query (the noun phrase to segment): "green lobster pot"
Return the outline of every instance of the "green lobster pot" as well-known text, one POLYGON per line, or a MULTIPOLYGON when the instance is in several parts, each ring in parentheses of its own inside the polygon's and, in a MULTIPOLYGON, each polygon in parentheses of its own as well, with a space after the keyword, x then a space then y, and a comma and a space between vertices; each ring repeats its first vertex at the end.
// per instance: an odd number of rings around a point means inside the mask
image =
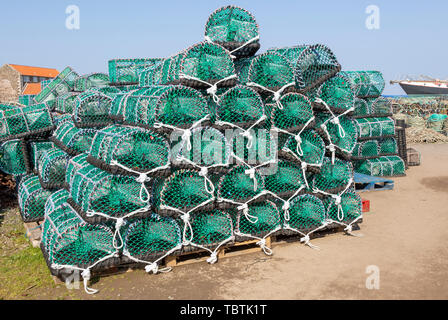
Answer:
POLYGON ((65 176, 65 183, 66 181, 65 187, 66 189, 70 189, 74 175, 81 169, 85 167, 90 165, 87 161, 88 154, 84 153, 81 154, 72 158, 68 161, 67 168, 65 176))
POLYGON ((158 168, 163 167, 168 165, 170 160, 170 148, 167 140, 161 136, 151 131, 141 128, 113 125, 98 131, 93 140, 89 154, 88 161, 106 171, 110 172, 117 170, 126 175, 136 175, 139 173, 155 172, 158 168))
POLYGON ((215 249, 223 243, 233 240, 233 223, 229 214, 219 210, 211 210, 209 211, 199 211, 191 215, 190 220, 191 228, 186 228, 185 239, 183 240, 191 239, 190 244, 194 246, 211 249, 215 249))
POLYGON ((259 27, 253 15, 247 11, 237 6, 226 6, 216 10, 210 15, 205 27, 205 37, 207 41, 219 44, 231 52, 234 57, 239 58, 252 56, 257 52, 260 47, 259 40, 259 27))
POLYGON ((149 218, 139 219, 131 223, 124 234, 124 245, 123 252, 127 255, 133 258, 145 261, 152 262, 162 257, 177 247, 178 247, 183 243, 182 234, 179 225, 174 219, 167 217, 162 217, 153 213, 149 218))
POLYGON ((227 200, 231 202, 245 202, 259 195, 265 188, 265 184, 263 176, 259 172, 255 171, 253 178, 247 173, 248 168, 244 165, 236 165, 229 172, 221 177, 217 186, 219 200, 227 200))
POLYGON ((26 105, 24 106, 29 106, 37 103, 35 101, 34 99, 35 95, 20 95, 18 100, 19 104, 26 105))
POLYGON ((71 196, 69 202, 74 208, 83 218, 86 222, 101 222, 109 218, 120 218, 126 215, 133 213, 132 218, 146 217, 149 214, 147 210, 150 197, 144 194, 143 189, 148 187, 147 184, 138 183, 135 178, 121 175, 113 175, 105 172, 93 166, 89 165, 76 171, 71 180, 70 188, 71 196), (142 211, 135 213, 138 210, 142 211))
POLYGON ((67 165, 68 160, 71 159, 69 155, 61 150, 56 148, 48 150, 44 150, 41 155, 38 162, 37 169, 41 185, 46 189, 60 189, 64 187, 65 183, 65 176, 67 165))
POLYGON ((163 180, 161 191, 156 190, 155 188, 153 198, 160 196, 160 201, 158 205, 159 212, 165 214, 179 214, 180 212, 185 213, 195 208, 202 207, 213 200, 214 194, 213 195, 214 187, 210 181, 200 174, 200 172, 196 170, 188 170, 182 169, 173 172, 170 176, 163 180))
POLYGON ((383 156, 376 159, 371 159, 360 161, 355 164, 356 172, 374 176, 401 176, 405 175, 405 165, 403 160, 398 156, 383 156))
POLYGON ((309 194, 305 194, 295 197, 290 203, 290 207, 288 211, 289 214, 284 216, 284 227, 288 230, 298 231, 302 233, 307 233, 323 226, 326 219, 326 211, 322 201, 315 196, 309 194))
POLYGON ((127 85, 128 84, 134 84, 138 83, 139 75, 142 71, 154 65, 163 59, 157 58, 148 58, 146 59, 114 59, 109 61, 108 64, 110 82, 113 84, 127 85))
POLYGON ((312 185, 313 190, 334 194, 347 188, 351 184, 353 183, 354 175, 354 171, 351 162, 343 160, 336 158, 334 164, 332 164, 331 158, 325 157, 322 165, 320 173, 314 175, 312 185))
POLYGON ((282 219, 278 207, 271 201, 268 200, 262 203, 256 203, 248 205, 248 215, 246 215, 240 211, 236 217, 236 224, 235 233, 241 236, 262 238, 275 232, 280 230, 282 226, 282 219))
POLYGON ((48 101, 53 100, 62 95, 68 92, 73 91, 75 80, 80 76, 69 67, 66 67, 61 73, 47 85, 46 85, 38 95, 36 95, 35 100, 38 103, 43 103, 48 101))
POLYGON ((27 175, 21 179, 20 183, 18 187, 18 199, 20 211, 22 218, 24 222, 31 222, 43 220, 45 213, 45 204, 49 196, 52 194, 51 191, 43 189, 39 181, 38 176, 34 175, 27 175))
POLYGON ((238 163, 242 160, 249 165, 254 165, 266 164, 269 162, 274 162, 277 156, 278 144, 277 138, 278 134, 263 127, 257 127, 245 132, 251 135, 249 136, 245 136, 243 131, 238 129, 234 131, 229 135, 234 157, 238 163))
POLYGON ((7 174, 16 175, 22 175, 31 172, 31 164, 30 164, 27 156, 26 145, 23 140, 16 139, 0 143, 0 170, 7 174))
POLYGON ((32 168, 37 171, 40 158, 43 152, 48 151, 55 148, 55 146, 53 142, 42 140, 44 141, 34 141, 29 143, 30 149, 30 153, 32 165, 32 168))
POLYGON ((231 88, 221 95, 216 110, 216 124, 225 127, 239 127, 243 129, 247 129, 262 118, 265 114, 265 110, 263 102, 259 94, 254 90, 246 86, 238 85, 231 88))
POLYGON ((365 141, 362 141, 357 143, 354 150, 352 154, 352 159, 355 158, 365 158, 363 159, 378 157, 380 148, 377 140, 369 140, 365 141))
POLYGON ((361 198, 358 193, 352 192, 346 192, 340 196, 341 198, 340 205, 332 197, 327 208, 327 215, 328 219, 337 223, 341 223, 347 225, 357 220, 359 220, 362 215, 362 202, 361 198))
POLYGON ((109 125, 112 122, 109 117, 109 110, 111 106, 114 95, 109 95, 94 89, 91 89, 81 94, 77 97, 73 115, 73 121, 78 128, 86 128, 91 127, 96 128, 109 125))
POLYGON ((155 84, 180 84, 199 89, 208 89, 214 85, 217 87, 230 87, 236 84, 236 77, 234 64, 229 52, 223 47, 217 44, 206 42, 201 42, 190 47, 178 54, 165 60, 162 69, 162 77, 161 82, 155 84))
POLYGON ((302 45, 268 50, 268 52, 275 52, 280 54, 287 58, 293 67, 294 71, 296 86, 302 93, 317 87, 321 84, 335 75, 340 71, 341 67, 332 51, 327 46, 320 44, 316 44, 314 45, 302 45))
POLYGON ((331 111, 337 113, 343 113, 352 112, 355 107, 355 93, 349 82, 347 78, 339 74, 325 81, 319 88, 317 92, 317 96, 318 100, 316 101, 319 106, 328 112, 327 108, 330 108, 331 111))
POLYGON ((394 155, 398 153, 398 149, 397 142, 395 139, 396 138, 387 138, 379 141, 379 155, 385 156, 386 155, 394 155))
POLYGON ((306 126, 310 125, 310 121, 314 116, 311 102, 309 100, 306 96, 295 93, 289 93, 282 96, 278 104, 273 104, 271 108, 272 109, 271 116, 271 123, 273 127, 292 133, 299 132, 306 126))
POLYGON ((304 189, 306 186, 304 179, 304 173, 300 165, 295 163, 279 159, 276 165, 272 167, 272 169, 268 171, 264 177, 265 183, 265 189, 275 194, 284 200, 288 200, 292 196, 296 194, 300 189, 304 189))
POLYGON ((280 149, 278 153, 290 161, 297 163, 300 165, 304 162, 307 166, 306 170, 310 170, 317 171, 312 168, 318 168, 322 165, 325 153, 325 142, 318 133, 314 130, 307 129, 303 131, 300 135, 300 141, 296 140, 296 138, 291 136, 288 139, 281 150, 280 149))
POLYGON ((76 98, 80 94, 76 92, 69 92, 64 94, 57 97, 55 101, 55 104, 54 111, 64 114, 72 114, 74 111, 76 102, 76 98))
POLYGON ((201 168, 206 168, 208 172, 223 169, 221 168, 229 166, 231 159, 231 145, 225 136, 221 132, 214 128, 210 127, 201 127, 191 130, 192 134, 188 141, 181 140, 178 152, 174 154, 175 158, 171 161, 172 165, 176 159, 175 165, 185 169, 190 168, 194 169, 201 168))
POLYGON ((354 111, 352 115, 353 118, 362 118, 369 117, 370 113, 371 113, 370 108, 370 106, 365 99, 355 98, 354 105, 355 110, 354 111))
POLYGON ((43 226, 41 246, 46 262, 53 274, 58 275, 58 267, 87 269, 88 268, 94 271, 104 270, 108 267, 115 266, 116 262, 114 257, 116 250, 113 245, 113 233, 111 229, 104 225, 90 225, 80 219, 75 210, 66 203, 63 203, 48 212, 45 220, 43 226))
POLYGON ((74 91, 82 92, 87 90, 91 88, 95 88, 107 86, 109 85, 109 77, 107 74, 101 73, 91 73, 91 74, 79 77, 75 81, 74 87, 74 91))
POLYGON ((49 215, 56 210, 61 206, 65 204, 70 196, 70 193, 65 189, 61 189, 54 192, 52 192, 51 196, 49 196, 45 204, 45 215, 47 216, 49 215))
POLYGON ((370 115, 369 117, 389 117, 393 115, 393 109, 392 105, 391 100, 383 97, 379 97, 377 98, 372 98, 366 99, 367 104, 369 105, 370 115))
POLYGON ((342 71, 341 74, 347 78, 354 89, 356 96, 360 98, 366 98, 379 97, 382 93, 385 86, 385 82, 382 73, 378 71, 342 71))
POLYGON ((386 137, 391 137, 395 135, 395 126, 393 118, 364 118, 362 119, 355 119, 354 121, 358 128, 358 140, 386 137))
POLYGON ((9 105, 0 105, 0 142, 24 137, 33 137, 46 136, 50 131, 54 129, 54 125, 51 113, 47 106, 44 104, 40 104, 29 106, 9 105))
POLYGON ((88 152, 91 147, 93 139, 98 130, 89 128, 82 129, 76 127, 73 121, 69 120, 62 123, 57 127, 52 136, 50 140, 61 149, 68 154, 72 156, 75 156, 81 153, 88 152))

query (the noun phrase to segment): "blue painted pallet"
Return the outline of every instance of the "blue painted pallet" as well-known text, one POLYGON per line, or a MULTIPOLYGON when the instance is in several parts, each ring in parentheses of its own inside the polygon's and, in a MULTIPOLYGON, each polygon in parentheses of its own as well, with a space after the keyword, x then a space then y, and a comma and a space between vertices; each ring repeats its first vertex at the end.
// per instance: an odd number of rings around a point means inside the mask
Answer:
POLYGON ((379 177, 376 177, 359 173, 355 173, 354 177, 355 183, 355 188, 357 192, 375 191, 388 190, 392 190, 394 187, 394 181, 392 180, 379 177))

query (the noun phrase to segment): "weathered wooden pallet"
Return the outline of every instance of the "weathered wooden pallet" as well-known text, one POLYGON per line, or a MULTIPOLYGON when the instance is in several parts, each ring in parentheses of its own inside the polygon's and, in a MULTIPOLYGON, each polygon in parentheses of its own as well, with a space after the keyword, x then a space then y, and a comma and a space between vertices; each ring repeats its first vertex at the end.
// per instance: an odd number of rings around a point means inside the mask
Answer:
POLYGON ((40 246, 40 245, 42 234, 43 221, 40 221, 36 222, 26 222, 24 223, 25 233, 26 237, 31 241, 32 246, 36 248, 40 246))

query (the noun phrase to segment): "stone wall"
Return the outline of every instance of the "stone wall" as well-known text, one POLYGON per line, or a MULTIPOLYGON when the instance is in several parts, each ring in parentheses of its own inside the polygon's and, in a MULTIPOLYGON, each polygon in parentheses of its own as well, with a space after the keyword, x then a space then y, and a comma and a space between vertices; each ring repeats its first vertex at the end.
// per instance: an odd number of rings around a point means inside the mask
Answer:
POLYGON ((7 65, 3 65, 0 69, 0 102, 17 102, 20 94, 22 90, 20 80, 20 74, 14 69, 7 65))

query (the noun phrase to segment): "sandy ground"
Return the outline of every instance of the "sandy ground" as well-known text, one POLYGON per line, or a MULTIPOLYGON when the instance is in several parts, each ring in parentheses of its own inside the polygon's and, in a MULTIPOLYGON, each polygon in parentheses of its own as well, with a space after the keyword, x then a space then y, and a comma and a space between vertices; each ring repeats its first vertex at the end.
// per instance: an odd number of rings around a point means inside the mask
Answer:
MULTIPOLYGON (((395 178, 395 189, 391 191, 369 192, 362 194, 363 198, 371 200, 371 212, 366 214, 360 232, 364 237, 353 237, 338 233, 312 241, 322 249, 318 251, 297 243, 282 244, 274 247, 274 256, 268 257, 261 253, 223 259, 214 265, 208 265, 204 262, 175 268, 172 272, 167 274, 149 275, 142 270, 103 278, 90 286, 101 291, 96 295, 88 296, 82 289, 70 290, 69 298, 94 299, 448 299, 448 144, 414 146, 422 152, 422 166, 412 167, 407 171, 407 177, 395 178), (366 268, 372 265, 379 267, 379 289, 366 289, 367 276, 366 268)), ((55 298, 68 290, 63 285, 53 290, 38 293, 36 298, 55 298)))

